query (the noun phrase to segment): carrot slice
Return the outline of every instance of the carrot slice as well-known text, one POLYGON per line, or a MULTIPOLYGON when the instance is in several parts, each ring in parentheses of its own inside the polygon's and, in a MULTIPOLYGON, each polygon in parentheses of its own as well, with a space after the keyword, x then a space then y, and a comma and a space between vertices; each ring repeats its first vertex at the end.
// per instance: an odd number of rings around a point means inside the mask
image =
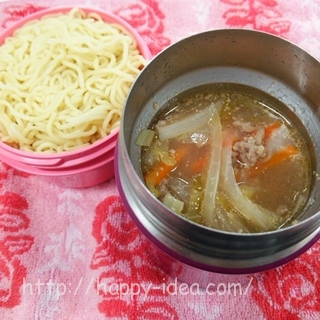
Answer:
POLYGON ((147 181, 148 185, 149 183, 155 186, 159 185, 161 182, 170 172, 175 166, 176 165, 168 165, 161 161, 160 161, 150 170, 146 173, 145 178, 146 182, 147 181))
POLYGON ((169 165, 165 163, 162 161, 160 161, 145 174, 145 179, 147 183, 155 186, 159 185, 170 172, 175 168, 176 168, 179 163, 187 155, 190 148, 191 147, 186 144, 185 145, 181 145, 175 152, 173 156, 176 161, 177 162, 173 165, 169 165))
POLYGON ((272 135, 281 125, 282 124, 281 121, 275 121, 275 122, 265 127, 265 131, 264 140, 265 142, 270 139, 270 138, 272 135))
POLYGON ((283 162, 289 158, 290 156, 298 154, 299 152, 298 148, 292 145, 289 145, 276 152, 267 160, 263 162, 262 162, 256 166, 251 168, 248 173, 251 177, 261 173, 265 171, 265 170, 275 166, 283 162))
POLYGON ((198 159, 198 160, 191 164, 191 170, 193 174, 196 174, 202 172, 203 169, 208 165, 209 161, 209 155, 207 154, 198 159))

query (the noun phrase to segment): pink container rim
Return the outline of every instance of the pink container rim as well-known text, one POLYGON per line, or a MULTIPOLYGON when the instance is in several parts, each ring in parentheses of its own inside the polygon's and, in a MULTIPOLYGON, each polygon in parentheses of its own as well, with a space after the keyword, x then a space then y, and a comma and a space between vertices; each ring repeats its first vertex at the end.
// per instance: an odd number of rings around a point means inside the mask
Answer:
MULTIPOLYGON (((112 162, 114 155, 114 150, 119 132, 119 128, 115 128, 110 134, 91 145, 80 148, 72 151, 68 151, 49 154, 36 152, 29 152, 16 149, 0 141, 0 159, 12 166, 23 171, 36 174, 49 175, 59 175, 59 171, 53 172, 54 169, 58 169, 62 172, 69 168, 69 173, 76 173, 80 170, 71 167, 81 165, 85 166, 86 163, 94 161, 95 164, 90 164, 88 169, 93 167, 112 162)), ((120 17, 112 13, 98 8, 83 6, 67 6, 60 6, 43 9, 25 17, 13 24, 0 33, 0 45, 4 42, 5 38, 10 37, 16 30, 32 20, 38 20, 45 16, 52 15, 64 14, 77 7, 87 13, 91 12, 100 15, 105 22, 114 23, 118 24, 125 28, 135 40, 142 55, 148 60, 152 59, 152 55, 146 43, 140 35, 130 24, 120 17)), ((83 167, 80 171, 84 171, 83 167)))
POLYGON ((98 169, 102 166, 108 166, 113 167, 114 159, 114 152, 109 154, 105 154, 103 158, 99 159, 94 159, 90 162, 83 165, 79 164, 78 166, 72 166, 65 168, 52 168, 52 169, 44 167, 32 166, 19 162, 11 161, 12 162, 7 161, 5 162, 13 167, 27 173, 32 174, 49 177, 70 176, 75 174, 80 175, 83 173, 88 172, 92 170, 98 169))

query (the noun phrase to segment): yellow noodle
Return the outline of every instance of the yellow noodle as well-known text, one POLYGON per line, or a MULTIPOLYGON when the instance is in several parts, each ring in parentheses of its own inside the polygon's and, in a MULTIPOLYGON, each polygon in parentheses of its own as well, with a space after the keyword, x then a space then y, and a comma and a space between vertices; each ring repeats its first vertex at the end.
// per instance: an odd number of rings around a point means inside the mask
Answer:
POLYGON ((146 62, 138 50, 135 42, 127 33, 124 28, 114 24, 104 23, 99 15, 93 13, 87 14, 77 8, 66 14, 48 16, 40 20, 32 21, 15 32, 13 36, 6 39, 4 44, 0 47, 0 140, 22 150, 49 153, 73 150, 93 143, 104 137, 119 126, 126 97, 133 82, 146 62))

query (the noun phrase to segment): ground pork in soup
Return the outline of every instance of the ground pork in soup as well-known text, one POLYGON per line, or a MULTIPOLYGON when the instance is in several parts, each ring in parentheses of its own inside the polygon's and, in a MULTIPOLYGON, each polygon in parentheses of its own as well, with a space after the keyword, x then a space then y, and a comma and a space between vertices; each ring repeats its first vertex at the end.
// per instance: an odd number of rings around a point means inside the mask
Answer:
POLYGON ((273 230, 292 224, 307 202, 311 183, 311 163, 305 140, 294 124, 281 113, 280 103, 259 91, 253 93, 244 86, 220 84, 200 87, 180 94, 163 106, 152 122, 149 128, 142 130, 136 143, 142 146, 141 161, 143 175, 147 186, 156 197, 172 210, 190 220, 217 229, 233 232, 261 232, 273 230))

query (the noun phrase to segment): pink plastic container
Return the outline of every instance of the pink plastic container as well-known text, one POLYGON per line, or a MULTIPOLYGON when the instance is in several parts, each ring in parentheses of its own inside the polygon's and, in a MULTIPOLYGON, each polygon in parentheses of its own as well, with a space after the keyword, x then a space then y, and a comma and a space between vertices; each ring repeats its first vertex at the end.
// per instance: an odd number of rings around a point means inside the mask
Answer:
MULTIPOLYGON (((0 160, 17 169, 28 173, 41 176, 49 181, 66 187, 77 188, 91 187, 107 181, 114 178, 114 152, 117 140, 119 129, 116 129, 106 137, 91 145, 72 151, 50 154, 44 154, 33 152, 26 152, 11 147, 0 141, 0 160)), ((139 49, 141 53, 147 60, 151 59, 151 54, 149 49, 142 38, 132 26, 122 19, 114 14, 97 9, 79 6, 79 8, 88 13, 93 12, 98 14, 107 22, 116 23, 123 26, 132 36, 136 40, 139 49)), ((61 13, 68 13, 74 6, 65 6, 63 7, 54 7, 39 11, 24 18, 8 28, 0 35, 0 45, 4 42, 5 38, 12 35, 16 29, 21 27, 30 20, 39 19, 44 16, 61 13)))

